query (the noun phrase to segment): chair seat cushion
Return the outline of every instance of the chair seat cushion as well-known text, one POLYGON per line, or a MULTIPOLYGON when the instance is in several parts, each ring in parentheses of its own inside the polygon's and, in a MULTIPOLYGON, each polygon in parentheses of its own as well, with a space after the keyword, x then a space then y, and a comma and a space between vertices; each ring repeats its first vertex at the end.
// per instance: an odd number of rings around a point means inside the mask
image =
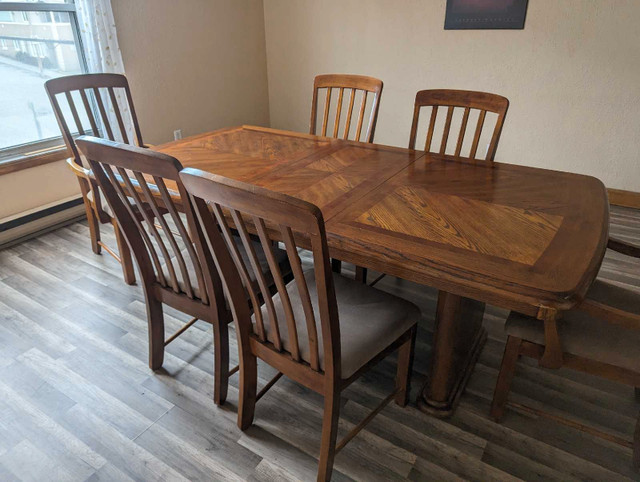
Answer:
MULTIPOLYGON (((339 316, 341 349, 341 377, 347 379, 416 324, 420 316, 420 309, 410 302, 335 273, 333 275, 339 316)), ((310 350, 305 316, 295 280, 287 283, 287 290, 291 303, 297 328, 300 353, 302 359, 310 363, 310 350)), ((320 319, 317 303, 317 293, 314 270, 308 270, 305 275, 314 311, 317 329, 320 368, 324 369, 324 357, 320 319)), ((283 349, 290 351, 286 318, 280 295, 276 294, 273 298, 283 349)), ((264 304, 261 309, 267 337, 273 343, 273 331, 269 329, 269 319, 264 304)), ((255 314, 252 318, 255 328, 255 314)))
MULTIPOLYGON (((627 329, 594 317, 577 310, 573 310, 565 313, 562 319, 558 323, 558 331, 563 352, 575 355, 640 373, 640 330, 627 329)), ((507 334, 544 346, 544 323, 534 318, 513 312, 508 317, 505 327, 507 334)), ((636 294, 637 303, 640 304, 640 295, 636 294)))
MULTIPOLYGON (((261 267, 262 267, 267 283, 272 284, 272 277, 269 270, 265 253, 259 240, 252 240, 253 247, 261 267)), ((195 296, 200 299, 200 292, 195 273, 195 269, 186 249, 180 251, 185 262, 188 274, 195 296)), ((291 270, 286 252, 284 250, 274 247, 273 251, 283 276, 290 274, 291 270)), ((241 240, 238 235, 233 237, 246 266, 250 266, 248 256, 241 240)), ((185 292, 185 283, 175 256, 172 261, 180 289, 185 292)), ((162 263, 162 269, 168 284, 170 279, 168 270, 166 263, 162 263)), ((248 269, 251 279, 255 281, 255 275, 252 269, 248 269)), ((168 246, 167 241, 164 245, 168 246)))
MULTIPOLYGON (((99 194, 101 203, 101 207, 104 212, 110 217, 113 218, 114 216, 110 206, 107 201, 103 194, 100 191, 99 194)), ((94 193, 94 189, 90 189, 88 193, 87 192, 87 197, 92 204, 95 204, 94 193)))
POLYGON ((626 289, 622 287, 612 284, 600 279, 596 279, 587 293, 586 298, 621 310, 630 313, 640 315, 640 293, 626 289))

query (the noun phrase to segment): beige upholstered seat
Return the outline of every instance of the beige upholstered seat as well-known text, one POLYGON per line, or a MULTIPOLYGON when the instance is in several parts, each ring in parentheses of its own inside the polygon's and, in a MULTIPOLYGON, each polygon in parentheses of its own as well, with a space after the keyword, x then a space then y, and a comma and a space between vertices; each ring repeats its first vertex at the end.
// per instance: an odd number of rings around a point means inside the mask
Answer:
MULTIPOLYGON (((110 217, 114 217, 114 214, 104 196, 100 191, 99 194, 101 203, 101 207, 104 212, 110 217)), ((95 203, 94 198, 94 190, 90 190, 87 194, 87 198, 90 202, 95 203)))
MULTIPOLYGON (((268 284, 271 285, 272 281, 267 260, 259 240, 252 240, 253 247, 268 284)), ((200 299, 200 291, 197 285, 195 270, 193 263, 188 261, 190 259, 184 248, 181 252, 186 265, 188 275, 196 297, 200 299)), ((287 276, 291 270, 286 253, 283 249, 273 248, 274 254, 282 272, 283 276, 287 276)), ((177 262, 172 257, 172 261, 180 289, 185 291, 185 285, 183 277, 177 262)), ((249 261, 245 248, 239 237, 233 237, 245 264, 248 265, 249 261)), ((170 279, 166 263, 162 263, 162 270, 166 279, 170 279)), ((255 281, 255 274, 251 269, 249 272, 251 279, 255 281)))
MULTIPOLYGON (((343 379, 348 378, 393 342, 416 323, 420 316, 420 311, 417 306, 405 300, 334 273, 333 277, 339 316, 341 351, 341 375, 343 379)), ((286 287, 289 295, 298 332, 300 355, 305 361, 310 362, 310 352, 304 311, 295 281, 291 281, 286 287)), ((316 281, 313 270, 305 272, 318 332, 319 360, 320 367, 324 369, 324 355, 317 303, 316 281)), ((273 299, 278 321, 283 348, 289 350, 289 345, 286 318, 280 295, 276 294, 273 299)), ((273 340, 268 321, 264 321, 268 340, 273 340)), ((264 320, 269 320, 263 304, 262 311, 264 320)), ((255 323, 255 315, 251 318, 255 323)))
POLYGON ((629 290, 613 284, 608 283, 600 279, 596 279, 589 289, 586 298, 626 312, 640 315, 640 292, 629 290))
MULTIPOLYGON (((577 309, 566 312, 557 325, 562 348, 564 352, 634 371, 640 373, 640 331, 628 329, 591 316, 577 309)), ((640 293, 635 292, 597 280, 588 292, 587 298, 633 313, 640 313, 640 293)), ((543 322, 527 316, 512 312, 506 322, 505 329, 508 334, 544 346, 544 326, 543 322)))

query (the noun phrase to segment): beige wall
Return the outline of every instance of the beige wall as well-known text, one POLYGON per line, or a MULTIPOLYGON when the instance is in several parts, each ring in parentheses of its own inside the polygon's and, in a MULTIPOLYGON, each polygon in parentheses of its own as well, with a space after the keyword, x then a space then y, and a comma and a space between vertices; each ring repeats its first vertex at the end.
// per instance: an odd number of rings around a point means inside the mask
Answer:
POLYGON ((263 6, 262 0, 111 0, 126 72, 130 82, 145 141, 156 143, 173 140, 173 130, 181 128, 186 136, 222 127, 244 123, 268 125, 269 121, 263 6))
POLYGON ((500 93, 510 99, 511 103, 496 160, 591 174, 602 179, 608 187, 640 191, 640 29, 637 22, 640 17, 640 2, 636 0, 530 0, 524 30, 498 31, 447 31, 443 29, 445 0, 267 0, 265 6, 270 111, 272 127, 307 131, 313 78, 318 73, 340 72, 357 73, 379 77, 385 82, 375 142, 403 146, 407 145, 415 91, 427 88, 459 88, 500 93))
MULTIPOLYGON (((181 129, 186 136, 226 126, 244 123, 269 125, 263 7, 262 0, 112 0, 119 42, 145 142, 156 144, 172 140, 174 129, 181 129)), ((41 206, 62 201, 79 194, 78 183, 61 162, 0 176, 0 222, 41 206)))

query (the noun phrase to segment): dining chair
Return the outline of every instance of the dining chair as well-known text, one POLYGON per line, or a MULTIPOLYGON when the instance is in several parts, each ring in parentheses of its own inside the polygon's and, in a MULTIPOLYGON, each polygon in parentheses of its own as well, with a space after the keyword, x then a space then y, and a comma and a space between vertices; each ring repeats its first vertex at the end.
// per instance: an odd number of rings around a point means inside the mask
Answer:
POLYGON ((407 403, 419 309, 412 303, 331 272, 323 215, 318 207, 298 199, 216 175, 189 168, 179 174, 192 198, 200 226, 224 284, 234 318, 240 354, 240 389, 237 425, 244 431, 253 423, 255 403, 284 375, 324 396, 324 404, 318 480, 330 480, 335 454, 359 432, 368 421, 393 399, 402 407, 407 403), (368 369, 395 350, 398 350, 396 385, 392 393, 342 440, 336 443, 341 392, 368 369), (257 234, 264 250, 278 291, 272 298, 266 290, 255 260, 249 257, 249 264, 239 256, 231 236, 231 227, 238 230, 249 253, 250 233, 257 234), (285 284, 271 251, 273 240, 284 244, 295 279, 285 284), (257 358, 278 370, 278 374, 257 392, 257 358), (301 243, 313 253, 313 268, 304 271, 298 252, 301 243), (248 296, 253 301, 253 315, 245 301, 248 296), (260 293, 266 301, 262 307, 256 301, 260 293), (248 274, 253 271, 258 282, 253 284, 248 274))
MULTIPOLYGON (((214 400, 216 404, 224 403, 227 393, 228 379, 238 368, 229 369, 228 323, 233 319, 225 304, 213 259, 199 238, 201 234, 194 220, 188 221, 194 214, 178 174, 182 167, 178 160, 168 155, 141 148, 94 137, 82 136, 76 140, 78 149, 87 158, 92 172, 120 226, 136 260, 146 300, 149 338, 149 367, 156 371, 163 363, 165 347, 200 319, 213 325, 214 341, 214 400), (192 319, 171 336, 165 339, 163 303, 190 315, 192 319), (188 226, 196 226, 192 232, 188 226)), ((266 269, 267 261, 258 242, 251 242, 252 255, 258 260, 258 268, 266 269)), ((290 272, 283 250, 274 250, 279 269, 286 274, 290 272)), ((266 288, 272 290, 272 281, 267 281, 266 288)), ((240 245, 243 256, 248 256, 240 245)))
MULTIPOLYGON (((314 82, 310 127, 310 134, 317 135, 317 124, 319 96, 320 90, 326 91, 322 121, 319 135, 358 141, 361 139, 363 127, 366 126, 364 142, 373 143, 383 84, 381 80, 372 77, 348 74, 324 74, 315 77, 314 82), (338 91, 338 97, 336 101, 335 114, 330 116, 332 97, 332 93, 334 89, 338 91), (357 96, 361 97, 354 131, 352 119, 357 96), (367 99, 369 94, 373 94, 368 121, 364 124, 367 107, 367 99), (333 118, 333 130, 328 130, 330 117, 333 118), (347 98, 343 95, 347 89, 348 103, 346 107, 347 98), (343 128, 339 129, 343 121, 343 128)), ((366 283, 367 269, 356 266, 356 279, 366 283)), ((341 261, 334 259, 332 262, 333 270, 339 273, 341 269, 341 261)))
POLYGON ((360 141, 362 134, 362 127, 366 127, 364 142, 373 142, 383 84, 381 80, 368 76, 345 74, 324 74, 315 77, 314 82, 310 127, 310 134, 360 141), (317 115, 320 90, 326 90, 322 122, 320 133, 317 133, 317 115), (328 131, 332 97, 332 93, 335 88, 339 92, 333 117, 333 130, 328 131), (358 95, 361 99, 354 130, 352 122, 355 102, 358 95), (367 99, 369 94, 373 94, 369 117, 365 125, 365 114, 367 106, 367 99), (347 99, 343 96, 346 89, 348 93, 348 106, 344 106, 347 99), (343 128, 339 129, 344 116, 343 128))
MULTIPOLYGON (((550 348, 556 352, 553 356, 561 361, 561 366, 606 378, 635 387, 636 400, 640 402, 640 293, 636 292, 597 278, 589 289, 585 298, 577 307, 565 313, 559 321, 552 323, 544 323, 534 318, 511 312, 504 326, 508 337, 491 407, 491 415, 497 422, 503 416, 508 397, 509 388, 514 375, 518 358, 523 355, 540 361, 546 349, 550 348)), ((639 415, 633 442, 599 431, 594 428, 581 426, 580 428, 594 435, 633 449, 633 461, 635 468, 640 469, 640 419, 639 415)), ((640 248, 624 241, 612 239, 607 246, 611 249, 640 260, 640 248)), ((508 404, 544 416, 549 414, 512 402, 508 404)), ((574 426, 571 422, 553 416, 559 422, 574 426)))
POLYGON ((508 99, 499 95, 481 92, 460 90, 435 89, 418 91, 415 100, 413 118, 409 141, 409 149, 415 149, 420 113, 423 108, 431 108, 430 116, 424 149, 427 152, 432 152, 447 156, 452 156, 457 159, 477 161, 479 144, 484 130, 487 113, 497 114, 492 134, 486 150, 485 161, 493 161, 495 156, 503 126, 509 105, 508 99), (462 109, 462 116, 453 154, 447 154, 450 141, 455 135, 451 136, 451 130, 455 109, 462 109), (472 140, 467 155, 463 156, 463 148, 466 134, 469 129, 469 120, 473 112, 477 112, 477 119, 472 140), (434 135, 441 107, 446 107, 446 115, 444 120, 440 145, 432 149, 434 135))
POLYGON ((92 250, 99 255, 103 249, 121 263, 125 282, 129 284, 135 284, 135 274, 130 251, 113 214, 105 203, 95 182, 83 162, 74 140, 75 135, 91 134, 96 136, 138 145, 144 146, 128 82, 124 75, 116 74, 81 74, 51 79, 45 82, 45 87, 65 143, 72 157, 66 161, 78 179, 89 227, 92 250), (100 224, 111 224, 114 230, 118 253, 100 239, 100 224), (133 125, 133 133, 127 132, 124 120, 128 115, 133 125))

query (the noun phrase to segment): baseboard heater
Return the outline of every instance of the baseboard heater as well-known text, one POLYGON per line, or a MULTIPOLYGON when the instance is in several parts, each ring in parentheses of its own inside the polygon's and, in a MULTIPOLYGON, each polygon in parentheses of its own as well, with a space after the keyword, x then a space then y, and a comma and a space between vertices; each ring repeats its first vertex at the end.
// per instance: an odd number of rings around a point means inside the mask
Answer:
POLYGON ((85 217, 85 211, 82 198, 80 197, 40 209, 0 223, 0 249, 14 245, 26 240, 80 220, 85 217))

